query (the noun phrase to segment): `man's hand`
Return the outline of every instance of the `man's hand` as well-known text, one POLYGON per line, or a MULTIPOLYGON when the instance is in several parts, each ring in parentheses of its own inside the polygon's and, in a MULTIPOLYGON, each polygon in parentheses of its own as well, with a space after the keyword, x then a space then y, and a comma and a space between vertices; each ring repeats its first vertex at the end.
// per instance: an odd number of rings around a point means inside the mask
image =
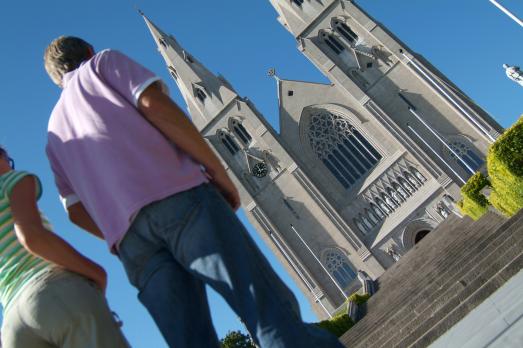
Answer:
POLYGON ((97 237, 103 240, 105 239, 103 234, 89 214, 83 205, 81 201, 75 204, 68 207, 67 208, 68 215, 71 222, 88 232, 97 237))
POLYGON ((107 274, 105 270, 100 266, 96 264, 94 264, 94 266, 91 272, 92 274, 88 278, 95 282, 104 294, 106 293, 107 285, 107 274))
POLYGON ((164 94, 159 84, 155 83, 147 88, 141 95, 138 101, 138 108, 144 117, 168 139, 205 168, 210 180, 221 192, 234 210, 238 209, 240 205, 239 195, 237 190, 227 174, 219 159, 205 141, 199 132, 183 112, 168 96, 164 94))
POLYGON ((215 185, 228 202, 233 210, 235 211, 239 209, 241 204, 240 199, 239 193, 237 189, 225 171, 221 171, 214 175, 210 175, 209 178, 211 181, 211 183, 215 185))

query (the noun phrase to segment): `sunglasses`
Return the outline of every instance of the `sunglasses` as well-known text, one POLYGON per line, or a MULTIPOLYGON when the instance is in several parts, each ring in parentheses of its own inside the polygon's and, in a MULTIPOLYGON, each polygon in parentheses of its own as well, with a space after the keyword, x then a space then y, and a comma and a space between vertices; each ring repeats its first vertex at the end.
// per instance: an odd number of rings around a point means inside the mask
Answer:
POLYGON ((9 157, 8 160, 9 164, 12 169, 15 169, 15 163, 13 159, 9 157))

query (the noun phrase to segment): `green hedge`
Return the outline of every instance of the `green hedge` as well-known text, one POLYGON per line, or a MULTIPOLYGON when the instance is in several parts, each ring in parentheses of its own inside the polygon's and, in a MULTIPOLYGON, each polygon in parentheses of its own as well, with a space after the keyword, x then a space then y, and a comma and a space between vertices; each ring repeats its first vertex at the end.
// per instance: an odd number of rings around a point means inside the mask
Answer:
POLYGON ((322 328, 339 337, 340 337, 354 325, 354 323, 350 317, 346 314, 342 314, 332 318, 332 319, 322 321, 316 324, 318 327, 322 328))
POLYGON ((523 117, 522 117, 510 128, 490 147, 487 159, 487 166, 493 191, 490 200, 493 206, 507 216, 513 215, 523 207, 523 117))
POLYGON ((489 181, 483 174, 478 172, 479 173, 474 174, 461 189, 463 200, 457 203, 462 214, 470 216, 472 219, 477 220, 488 211, 489 202, 485 196, 480 191, 485 187, 489 185, 489 181))
MULTIPOLYGON (((338 337, 340 337, 347 331, 355 324, 350 317, 346 314, 335 315, 332 319, 322 321, 316 324, 320 327, 330 332, 338 337)), ((356 292, 351 295, 347 298, 346 304, 348 305, 348 302, 353 301, 355 304, 360 305, 366 302, 372 296, 369 294, 360 294, 356 292)))
POLYGON ((358 305, 360 305, 366 302, 370 298, 370 294, 365 294, 353 293, 352 295, 348 297, 347 302, 347 303, 352 301, 358 305))

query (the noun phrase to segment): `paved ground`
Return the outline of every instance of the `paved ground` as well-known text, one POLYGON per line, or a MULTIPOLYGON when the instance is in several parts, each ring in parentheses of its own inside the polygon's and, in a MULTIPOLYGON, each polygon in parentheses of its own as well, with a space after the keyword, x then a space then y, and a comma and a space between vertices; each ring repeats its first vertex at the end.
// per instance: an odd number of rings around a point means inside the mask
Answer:
POLYGON ((453 327, 433 343, 429 348, 519 348, 523 347, 523 269, 495 292, 453 327))

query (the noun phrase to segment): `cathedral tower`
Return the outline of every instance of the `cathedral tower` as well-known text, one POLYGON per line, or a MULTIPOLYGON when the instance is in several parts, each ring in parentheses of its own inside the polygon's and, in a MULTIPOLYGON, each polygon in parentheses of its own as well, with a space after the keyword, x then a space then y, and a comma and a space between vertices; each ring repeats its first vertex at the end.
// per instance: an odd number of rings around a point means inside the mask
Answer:
POLYGON ((333 84, 318 86, 314 84, 295 81, 282 81, 280 85, 280 107, 281 136, 292 154, 300 154, 309 177, 349 224, 364 235, 365 243, 375 257, 386 267, 420 240, 454 209, 453 201, 459 197, 459 189, 474 172, 483 170, 488 145, 498 137, 502 129, 494 120, 425 59, 413 51, 351 1, 343 0, 269 0, 279 15, 279 22, 295 37, 299 49, 333 84), (364 154, 360 145, 371 144, 377 154, 364 154), (358 142, 348 141, 352 137, 358 142))
POLYGON ((278 257, 310 300, 316 312, 322 317, 327 317, 335 311, 358 284, 357 271, 362 269, 375 278, 385 270, 371 254, 358 233, 354 231, 311 181, 299 162, 287 151, 279 136, 249 100, 239 97, 223 77, 214 75, 179 45, 173 37, 164 33, 144 16, 146 22, 164 59, 186 102, 193 121, 223 161, 230 175, 240 190, 243 206, 249 219, 264 240, 278 257))

